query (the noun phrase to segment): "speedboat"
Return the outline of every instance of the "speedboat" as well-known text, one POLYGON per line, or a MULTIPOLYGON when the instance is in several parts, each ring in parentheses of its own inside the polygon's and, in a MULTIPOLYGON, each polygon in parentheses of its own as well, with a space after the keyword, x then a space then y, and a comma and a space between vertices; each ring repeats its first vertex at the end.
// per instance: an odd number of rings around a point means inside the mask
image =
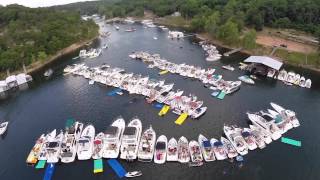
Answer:
POLYGON ((253 130, 248 128, 244 128, 242 133, 243 133, 247 132, 251 134, 254 139, 257 146, 261 149, 265 148, 266 146, 266 145, 262 136, 261 133, 260 133, 257 131, 253 131, 253 130))
POLYGON ((244 139, 239 132, 237 132, 234 128, 226 126, 224 126, 224 132, 227 138, 228 138, 231 143, 235 148, 240 155, 246 155, 248 152, 248 148, 247 144, 244 139))
POLYGON ((142 172, 140 171, 130 171, 132 172, 127 172, 125 175, 125 177, 130 178, 142 176, 142 172))
POLYGON ((268 108, 268 113, 266 112, 260 111, 262 117, 269 121, 270 121, 274 120, 275 124, 282 130, 282 134, 286 133, 289 130, 293 128, 293 126, 289 119, 288 118, 284 118, 277 112, 273 110, 269 109, 268 108))
POLYGON ((74 161, 75 159, 77 147, 76 141, 80 136, 82 131, 83 125, 82 123, 76 122, 72 127, 67 129, 64 137, 62 141, 61 148, 60 156, 61 162, 65 163, 69 163, 74 161))
POLYGON ((306 81, 304 76, 303 75, 300 79, 299 86, 302 87, 306 87, 306 81))
POLYGON ((201 133, 198 138, 199 145, 200 145, 203 157, 206 162, 210 162, 215 160, 214 152, 213 149, 212 145, 208 139, 204 136, 201 133))
POLYGON ((250 131, 245 130, 241 128, 234 128, 239 131, 240 131, 242 136, 246 142, 248 146, 249 151, 250 150, 255 150, 257 148, 256 141, 253 135, 250 131))
POLYGON ((143 132, 141 138, 138 151, 138 160, 142 162, 150 162, 152 161, 155 147, 156 137, 156 133, 152 127, 151 125, 150 127, 143 132))
POLYGON ((222 143, 225 148, 226 150, 227 148, 227 154, 229 158, 233 158, 237 156, 238 155, 237 151, 234 147, 229 140, 223 137, 220 138, 220 139, 222 143))
POLYGON ((3 135, 6 131, 8 126, 8 122, 4 122, 0 124, 0 135, 3 135))
POLYGON ((125 160, 131 161, 135 160, 137 157, 138 147, 139 145, 142 128, 142 126, 141 122, 138 118, 134 118, 134 119, 130 121, 128 125, 125 129, 123 134, 121 146, 120 150, 121 152, 120 158, 123 159, 127 159, 125 160))
POLYGON ((26 163, 32 165, 36 164, 38 160, 38 157, 42 147, 45 142, 45 136, 43 133, 37 140, 35 144, 31 150, 27 158, 26 163))
POLYGON ((226 65, 222 66, 222 68, 227 70, 234 71, 234 67, 233 67, 230 65, 226 65))
POLYGON ((45 140, 43 141, 45 141, 42 146, 39 154, 38 155, 38 160, 47 160, 47 148, 49 144, 50 141, 53 141, 56 136, 56 129, 53 130, 53 131, 49 133, 45 136, 45 140))
POLYGON ((189 150, 191 158, 191 161, 194 162, 202 162, 203 160, 203 159, 199 143, 196 141, 193 140, 189 142, 189 150))
POLYGON ((160 136, 159 136, 156 142, 155 149, 154 158, 154 162, 157 164, 161 164, 165 163, 166 159, 167 147, 167 137, 163 135, 162 135, 160 136))
POLYGON ((95 159, 100 159, 102 158, 103 148, 103 142, 104 134, 105 133, 101 132, 97 134, 93 142, 93 151, 92 158, 95 159))
POLYGON ((206 111, 207 109, 207 107, 202 107, 195 109, 191 114, 191 118, 196 119, 203 115, 206 111))
POLYGON ((47 163, 57 163, 59 161, 61 145, 64 134, 62 130, 52 141, 49 141, 49 143, 47 147, 46 146, 47 156, 47 163))
POLYGON ((312 79, 307 79, 305 83, 305 87, 307 88, 311 88, 312 81, 310 80, 312 79))
POLYGON ((105 133, 103 140, 103 158, 117 158, 119 154, 122 137, 125 126, 125 122, 123 118, 121 117, 120 117, 116 119, 105 132, 104 135, 105 133))
POLYGON ((93 143, 95 135, 95 129, 93 125, 87 125, 83 130, 81 135, 80 137, 77 141, 78 147, 77 152, 78 160, 87 160, 91 158, 93 151, 93 143))
POLYGON ((175 138, 171 138, 168 143, 167 152, 167 161, 178 161, 178 143, 175 138))
POLYGON ((255 125, 249 125, 250 129, 251 129, 251 133, 255 136, 259 136, 263 139, 266 144, 270 144, 272 141, 271 134, 263 129, 263 128, 260 127, 255 125))
POLYGON ((296 127, 300 126, 299 120, 296 117, 296 116, 295 112, 291 111, 292 110, 285 109, 279 105, 276 104, 272 102, 269 104, 283 117, 289 119, 293 126, 294 127, 296 127))
POLYGON ((218 161, 219 160, 223 160, 227 158, 227 152, 222 142, 217 140, 218 139, 212 138, 210 141, 211 144, 213 148, 214 153, 218 161))
POLYGON ((270 133, 272 139, 275 140, 279 139, 281 136, 281 132, 282 132, 273 121, 271 121, 269 122, 262 117, 256 114, 253 114, 247 113, 249 120, 255 125, 261 127, 265 131, 269 133, 270 133))
POLYGON ((178 161, 181 163, 188 163, 190 160, 189 148, 188 145, 189 147, 188 141, 183 135, 178 141, 178 161))
POLYGON ((254 80, 252 80, 249 76, 245 75, 238 77, 238 79, 248 84, 252 84, 251 85, 255 84, 254 80))

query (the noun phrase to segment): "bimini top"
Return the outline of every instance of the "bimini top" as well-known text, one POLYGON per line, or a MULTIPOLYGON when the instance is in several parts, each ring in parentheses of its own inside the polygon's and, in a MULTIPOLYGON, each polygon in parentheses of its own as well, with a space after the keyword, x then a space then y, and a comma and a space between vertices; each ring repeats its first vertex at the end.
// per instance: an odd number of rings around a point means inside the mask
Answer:
POLYGON ((278 70, 282 67, 283 63, 275 59, 265 56, 252 56, 248 57, 248 58, 244 60, 244 62, 251 63, 257 63, 264 64, 264 65, 274 69, 277 70, 278 70))

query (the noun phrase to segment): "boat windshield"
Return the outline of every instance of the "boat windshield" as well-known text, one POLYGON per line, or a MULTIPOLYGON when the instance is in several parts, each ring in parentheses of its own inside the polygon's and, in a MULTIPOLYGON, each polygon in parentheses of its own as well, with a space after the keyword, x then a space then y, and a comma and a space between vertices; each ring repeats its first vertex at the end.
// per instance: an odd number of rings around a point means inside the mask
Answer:
POLYGON ((115 137, 118 133, 119 128, 118 127, 110 126, 105 132, 105 137, 110 138, 115 137))
POLYGON ((156 145, 156 149, 161 150, 165 149, 166 147, 166 143, 164 142, 158 142, 156 145))

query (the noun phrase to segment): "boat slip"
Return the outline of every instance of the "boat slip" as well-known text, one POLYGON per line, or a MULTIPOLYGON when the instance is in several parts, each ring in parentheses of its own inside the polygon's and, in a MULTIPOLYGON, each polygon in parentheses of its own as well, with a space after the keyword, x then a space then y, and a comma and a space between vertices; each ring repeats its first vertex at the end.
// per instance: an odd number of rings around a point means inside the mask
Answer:
POLYGON ((175 124, 176 124, 180 125, 184 123, 185 119, 189 116, 188 115, 187 113, 182 113, 175 122, 175 124))
POLYGON ((121 164, 115 159, 111 159, 107 161, 109 165, 114 171, 118 176, 120 178, 126 177, 125 176, 126 172, 127 173, 121 164))
POLYGON ((55 165, 53 163, 49 163, 46 169, 44 178, 42 179, 45 180, 51 180, 52 179, 53 171, 54 173, 55 165))
POLYGON ((103 160, 101 159, 96 159, 98 160, 94 160, 94 174, 103 172, 103 160))
POLYGON ((282 137, 281 140, 281 142, 295 146, 300 147, 301 147, 301 141, 294 140, 289 138, 282 137))
POLYGON ((218 99, 223 100, 226 94, 222 91, 221 91, 219 95, 217 97, 218 99))
POLYGON ((171 106, 165 105, 164 105, 158 114, 159 116, 163 116, 164 115, 169 111, 170 107, 171 106))
POLYGON ((43 169, 45 167, 46 161, 47 160, 41 160, 39 161, 38 161, 37 165, 34 167, 37 169, 43 169))

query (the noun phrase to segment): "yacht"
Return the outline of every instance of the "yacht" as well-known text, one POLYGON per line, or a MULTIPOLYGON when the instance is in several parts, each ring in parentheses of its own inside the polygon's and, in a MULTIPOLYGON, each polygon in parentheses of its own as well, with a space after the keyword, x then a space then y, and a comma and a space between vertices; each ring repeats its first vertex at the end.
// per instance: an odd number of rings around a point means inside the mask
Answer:
POLYGON ((215 157, 212 144, 211 143, 204 135, 200 134, 198 138, 199 145, 200 145, 203 157, 206 162, 210 162, 215 160, 215 157))
POLYGON ((122 117, 118 117, 110 126, 104 133, 103 144, 103 150, 102 154, 103 158, 117 158, 119 154, 122 137, 125 127, 125 122, 123 118, 122 117))
POLYGON ((163 135, 162 135, 160 136, 159 136, 156 142, 155 149, 154 158, 154 162, 157 164, 161 164, 165 163, 166 159, 167 151, 167 137, 163 135))
POLYGON ((247 144, 244 139, 238 131, 237 131, 233 128, 228 126, 224 126, 224 132, 226 136, 229 140, 231 143, 235 148, 240 155, 246 155, 248 152, 248 148, 247 144))
POLYGON ((156 133, 152 127, 151 125, 150 127, 143 132, 141 138, 138 151, 138 160, 142 162, 150 162, 152 161, 155 148, 156 138, 156 133))
POLYGON ((77 141, 78 149, 77 147, 77 152, 78 160, 87 160, 91 158, 93 151, 93 143, 95 135, 95 129, 93 125, 87 125, 83 130, 80 137, 77 141))

